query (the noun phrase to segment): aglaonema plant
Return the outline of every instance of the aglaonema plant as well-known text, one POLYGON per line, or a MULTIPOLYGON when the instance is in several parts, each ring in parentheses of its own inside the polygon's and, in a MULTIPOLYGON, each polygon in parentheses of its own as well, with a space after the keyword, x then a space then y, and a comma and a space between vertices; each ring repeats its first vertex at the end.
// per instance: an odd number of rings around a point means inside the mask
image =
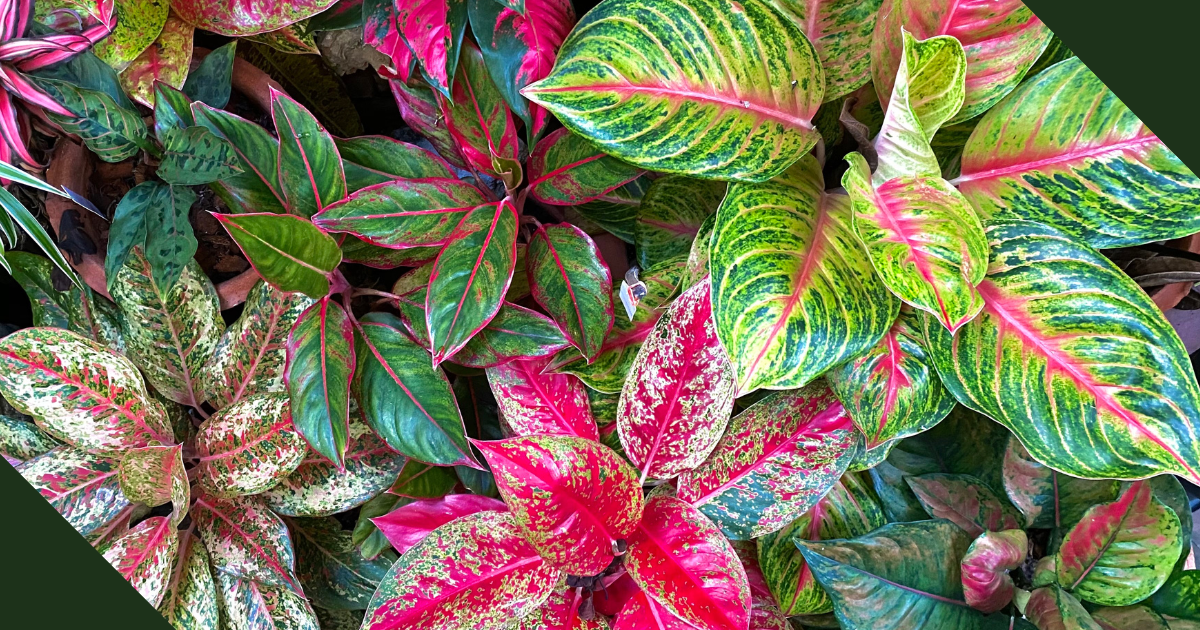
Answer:
POLYGON ((69 64, 108 62, 121 73, 47 72, 30 80, 65 109, 46 116, 106 161, 137 160, 154 168, 116 205, 105 248, 108 301, 94 286, 55 290, 49 260, 13 251, 5 259, 29 295, 35 324, 0 340, 0 392, 13 408, 0 419, 0 452, 177 628, 764 630, 803 628, 988 630, 992 628, 1182 630, 1200 625, 1200 579, 1188 563, 1192 513, 1182 480, 1200 482, 1200 389, 1183 344, 1150 297, 1101 252, 1200 233, 1196 176, 1020 3, 931 0, 603 0, 580 18, 567 0, 350 0, 267 4, 250 16, 216 3, 177 3, 151 48, 120 39, 69 64), (232 44, 181 75, 152 59, 194 28, 285 43, 304 36, 304 18, 334 23, 361 9, 365 43, 379 49, 401 123, 424 138, 419 146, 383 136, 337 137, 300 100, 272 87, 261 125, 228 111, 232 44), (202 185, 222 201, 215 215, 258 276, 239 313, 226 310, 200 264, 189 214, 202 185), (147 125, 132 102, 154 109, 147 125))

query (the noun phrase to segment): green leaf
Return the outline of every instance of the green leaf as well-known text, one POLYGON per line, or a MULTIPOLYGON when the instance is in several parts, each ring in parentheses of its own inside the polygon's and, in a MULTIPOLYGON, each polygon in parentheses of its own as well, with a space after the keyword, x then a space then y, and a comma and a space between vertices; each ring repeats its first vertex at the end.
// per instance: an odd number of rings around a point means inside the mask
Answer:
POLYGON ((688 254, 694 239, 705 220, 715 212, 726 192, 726 184, 693 179, 681 176, 667 176, 655 180, 646 193, 638 209, 635 227, 635 242, 638 264, 644 269, 659 263, 688 254))
POLYGON ((394 449, 408 456, 427 463, 445 466, 458 464, 477 466, 465 436, 465 428, 447 379, 440 369, 432 367, 429 353, 407 338, 397 327, 400 322, 377 315, 363 317, 356 340, 357 367, 355 373, 355 388, 367 423, 394 449))
POLYGON ((642 176, 594 200, 572 207, 575 212, 626 242, 633 244, 635 235, 635 223, 638 207, 641 201, 652 182, 649 177, 642 176))
POLYGON ((144 250, 151 266, 153 280, 156 285, 166 288, 172 287, 182 274, 185 266, 192 261, 198 246, 189 217, 190 209, 198 197, 191 189, 185 187, 159 185, 151 202, 146 209, 145 221, 146 239, 144 250))
POLYGON ((243 37, 246 39, 269 47, 277 51, 295 55, 306 54, 320 55, 320 51, 314 39, 314 34, 308 30, 308 21, 305 19, 275 30, 243 37))
POLYGON ((201 102, 195 102, 191 109, 197 124, 229 142, 240 161, 237 165, 241 172, 210 184, 222 201, 235 213, 287 213, 279 182, 276 159, 279 149, 278 141, 261 127, 233 114, 209 107, 201 102))
MULTIPOLYGON (((1101 630, 1170 630, 1168 623, 1161 615, 1145 606, 1138 605, 1126 607, 1107 607, 1094 610, 1090 612, 1092 619, 1100 625, 1101 630)), ((1176 626, 1181 630, 1185 629, 1180 626, 1176 626)))
POLYGON ((110 293, 123 315, 122 323, 130 356, 146 376, 147 381, 164 396, 178 403, 198 407, 196 378, 204 365, 211 357, 225 326, 220 313, 218 296, 211 282, 195 260, 189 261, 178 281, 169 288, 157 284, 153 278, 151 266, 139 248, 135 248, 123 267, 118 272, 110 293))
POLYGON ((146 227, 146 218, 152 205, 161 202, 160 194, 165 186, 155 181, 147 181, 135 186, 127 192, 116 207, 110 227, 107 254, 105 260, 105 270, 108 288, 111 291, 115 285, 119 272, 125 265, 134 247, 144 247, 147 236, 146 227))
POLYGON ((279 138, 278 171, 281 188, 288 211, 306 218, 324 210, 329 205, 346 197, 347 189, 340 156, 332 137, 309 111, 287 95, 271 88, 272 119, 279 138))
POLYGON ((353 544, 351 531, 342 531, 339 521, 331 518, 289 520, 289 528, 294 538, 298 569, 298 576, 311 603, 324 608, 358 610, 366 607, 381 580, 397 557, 393 554, 384 553, 372 560, 364 559, 353 544))
POLYGON ((236 39, 210 52, 195 70, 190 73, 182 89, 185 94, 192 99, 206 104, 210 107, 218 109, 225 107, 229 100, 237 40, 236 39))
POLYGON ((1018 514, 1003 498, 978 478, 969 475, 933 474, 905 477, 906 481, 931 518, 941 518, 953 522, 975 539, 986 531, 998 531, 1019 529, 1018 514))
MULTIPOLYGON (((138 103, 147 107, 153 107, 155 99, 155 85, 162 84, 177 88, 183 85, 187 76, 193 51, 194 27, 173 15, 169 15, 160 32, 150 45, 132 60, 120 73, 118 77, 121 85, 129 96, 138 103)), ((100 47, 112 40, 112 35, 98 46, 100 47)), ((118 23, 118 30, 126 24, 118 23)))
POLYGON ((52 263, 44 257, 20 251, 11 251, 3 255, 10 268, 10 273, 29 297, 33 326, 46 326, 67 329, 103 344, 108 341, 108 336, 103 327, 102 317, 96 310, 96 303, 104 298, 98 298, 90 288, 71 285, 65 292, 55 289, 52 277, 53 269, 52 263))
POLYGON ((341 261, 341 252, 336 241, 307 220, 299 216, 259 213, 234 215, 212 213, 224 226, 255 269, 265 280, 284 292, 299 291, 315 299, 326 296, 329 291, 329 276, 341 261))
POLYGON ((803 2, 796 0, 773 0, 774 5, 792 18, 815 48, 823 68, 825 79, 824 103, 833 101, 848 94, 870 81, 870 50, 877 12, 882 0, 820 0, 816 2, 803 2))
POLYGON ((122 161, 136 155, 140 149, 151 148, 147 136, 147 128, 138 113, 119 106, 108 94, 76 86, 64 81, 30 76, 31 81, 58 103, 73 113, 73 117, 47 112, 49 118, 60 125, 68 133, 78 135, 87 147, 103 161, 113 163, 122 161))
POLYGON ((475 368, 493 367, 515 359, 524 359, 549 356, 568 346, 568 341, 553 320, 539 313, 505 301, 497 313, 453 358, 454 363, 475 368))
POLYGON ((832 367, 865 352, 881 340, 897 316, 899 305, 876 274, 864 249, 852 231, 849 196, 825 194, 820 165, 814 157, 806 156, 780 177, 762 184, 732 184, 718 211, 710 255, 713 314, 719 336, 735 367, 739 396, 761 388, 779 389, 801 387, 832 367))
POLYGON ((341 467, 348 442, 349 428, 350 386, 355 364, 353 329, 350 316, 339 304, 325 296, 301 313, 287 335, 285 381, 291 402, 294 421, 299 432, 316 451, 341 467))
POLYGON ((307 451, 307 446, 294 425, 287 395, 282 393, 250 395, 216 413, 201 426, 196 438, 196 449, 199 456, 198 476, 201 487, 216 496, 231 497, 258 494, 271 488, 299 466, 307 451))
POLYGON ((394 269, 400 267, 417 267, 432 262, 440 252, 441 246, 408 248, 401 250, 389 249, 373 245, 355 237, 348 235, 343 241, 341 247, 343 254, 343 262, 359 264, 376 269, 394 269))
POLYGON ((1102 630, 1079 601, 1055 584, 1035 589, 1025 605, 1025 615, 1041 630, 1102 630))
POLYGON ((74 528, 82 535, 86 536, 95 532, 118 517, 130 503, 121 492, 117 471, 119 463, 117 459, 87 453, 64 444, 16 467, 17 472, 74 528))
POLYGON ((1187 571, 1177 571, 1157 590, 1149 601, 1150 606, 1159 613, 1173 617, 1196 622, 1200 622, 1200 571, 1194 570, 1187 571))
POLYGON ((1058 63, 1018 88, 982 118, 963 151, 961 176, 954 182, 982 215, 996 220, 1025 219, 1046 223, 1078 237, 1097 248, 1119 247, 1185 236, 1200 231, 1200 215, 1193 211, 1200 198, 1200 181, 1078 58, 1058 63))
POLYGON ((1013 431, 1035 459, 1067 474, 1087 478, 1135 479, 1169 471, 1200 480, 1200 447, 1194 418, 1200 418, 1200 390, 1181 342, 1159 310, 1138 286, 1102 255, 1053 228, 1025 221, 995 223, 987 229, 992 254, 987 278, 977 287, 986 302, 981 314, 952 337, 929 317, 923 325, 930 352, 944 384, 959 401, 983 412, 1013 431))
POLYGON ((354 192, 363 188, 395 179, 454 178, 455 172, 446 161, 436 154, 421 147, 396 140, 386 136, 362 136, 348 139, 333 138, 342 159, 349 193, 354 192))
POLYGON ((825 82, 817 54, 798 26, 763 0, 745 0, 734 5, 726 0, 673 0, 665 3, 640 0, 607 0, 583 17, 561 47, 553 73, 523 90, 521 94, 555 114, 568 129, 595 142, 602 151, 645 169, 711 178, 762 182, 777 175, 810 150, 819 137, 811 122, 823 99, 825 82))
POLYGON ((155 136, 160 142, 164 142, 169 130, 182 130, 195 125, 195 120, 191 110, 191 99, 183 92, 167 84, 155 82, 153 91, 154 127, 155 136))
POLYGON ((158 610, 171 625, 181 630, 218 630, 218 612, 215 585, 210 567, 209 555, 203 544, 196 535, 193 527, 179 532, 178 556, 158 610))
POLYGON ((1116 480, 1095 480, 1081 479, 1060 473, 1034 460, 1016 436, 1010 436, 1003 462, 1003 477, 1004 489, 1009 499, 1025 516, 1025 526, 1032 528, 1056 528, 1064 531, 1073 527, 1093 505, 1110 502, 1116 498, 1121 486, 1116 480))
POLYGON ((590 361, 599 354, 605 337, 613 326, 612 280, 610 271, 594 241, 578 227, 564 223, 542 227, 534 233, 527 250, 527 266, 533 297, 559 325, 571 343, 590 361))
POLYGON ((0 188, 0 205, 11 219, 26 232, 37 245, 49 258, 72 282, 76 287, 83 288, 84 284, 79 278, 60 250, 51 236, 36 218, 6 189, 0 188))
MULTIPOLYGON (((438 97, 438 103, 452 142, 470 170, 480 171, 504 180, 509 188, 515 188, 521 179, 518 136, 515 122, 500 90, 489 75, 480 50, 468 41, 463 47, 451 90, 445 93, 451 98, 438 97)), ((457 6, 460 2, 452 2, 449 6, 457 6)), ((461 5, 466 8, 464 0, 461 5)))
POLYGON ((963 602, 959 562, 972 540, 960 529, 947 521, 936 520, 912 523, 895 523, 854 539, 826 542, 795 540, 815 578, 830 595, 837 618, 843 628, 905 630, 927 628, 974 630, 983 628, 983 615, 963 602))
POLYGON ((203 127, 191 127, 187 129, 171 128, 166 131, 163 141, 163 159, 157 172, 161 178, 169 183, 183 186, 205 184, 220 180, 226 179, 240 171, 240 160, 229 143, 203 127))
POLYGON ((642 170, 605 154, 588 140, 564 128, 553 132, 537 143, 527 162, 530 196, 540 202, 555 205, 574 205, 594 201, 614 192, 642 175, 642 170))
POLYGON ((314 224, 330 232, 345 232, 378 246, 389 248, 408 248, 422 246, 442 246, 455 237, 458 225, 471 210, 488 202, 479 189, 472 185, 451 177, 412 179, 393 179, 356 191, 344 200, 333 204, 313 217, 314 224))
MULTIPOLYGON (((94 46, 94 54, 120 72, 153 43, 163 29, 168 18, 170 4, 165 0, 115 0, 112 4, 116 24, 108 37, 94 46)), ((89 7, 86 2, 82 7, 89 7)))

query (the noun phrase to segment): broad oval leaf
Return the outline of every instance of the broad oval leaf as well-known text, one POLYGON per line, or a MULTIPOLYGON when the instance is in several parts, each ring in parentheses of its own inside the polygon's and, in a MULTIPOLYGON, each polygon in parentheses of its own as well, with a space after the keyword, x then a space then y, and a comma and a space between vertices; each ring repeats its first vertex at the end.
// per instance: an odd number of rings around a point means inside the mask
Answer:
POLYGON ((779 530, 815 505, 839 479, 859 450, 861 441, 845 410, 822 381, 801 389, 775 394, 753 405, 734 418, 708 459, 697 468, 683 472, 677 482, 678 498, 695 506, 718 525, 726 536, 735 540, 749 540, 779 530))
POLYGON ((589 361, 596 356, 613 324, 612 281, 611 273, 596 244, 583 230, 571 224, 563 223, 541 227, 532 237, 527 250, 527 270, 533 297, 559 325, 570 341, 589 361))
POLYGON ((990 108, 1016 87, 1051 40, 1052 32, 1019 0, 971 0, 963 1, 941 0, 886 0, 879 10, 871 50, 871 70, 874 83, 883 105, 887 105, 893 82, 903 54, 902 29, 921 39, 942 35, 951 35, 961 42, 967 57, 966 98, 961 110, 950 120, 951 124, 971 119, 990 108))
POLYGON ((295 430, 287 394, 278 393, 249 396, 221 410, 204 422, 196 436, 196 447, 200 462, 198 467, 199 481, 203 488, 216 495, 226 497, 258 494, 272 487, 298 467, 307 450, 304 438, 295 430))
POLYGON ((392 325, 382 321, 364 318, 356 338, 357 367, 355 373, 356 389, 366 422, 394 449, 410 457, 436 465, 478 465, 471 453, 462 419, 446 377, 439 369, 432 367, 429 354, 392 325))
POLYGON ((242 497, 234 499, 222 499, 202 494, 196 498, 190 513, 212 561, 212 567, 217 575, 239 576, 269 585, 286 587, 298 594, 302 592, 294 570, 295 558, 291 541, 286 525, 259 500, 253 497, 242 497))
POLYGON ((1096 504, 1109 502, 1117 498, 1121 484, 1115 480, 1097 480, 1081 479, 1060 473, 1034 460, 1016 436, 1010 436, 1003 460, 1003 483, 1005 492, 1012 503, 1025 517, 1025 526, 1032 528, 1071 528, 1080 521, 1086 511, 1096 504))
POLYGON ((774 5, 789 15, 813 45, 821 62, 825 78, 824 102, 833 101, 846 95, 870 81, 870 51, 877 13, 882 0, 823 0, 802 2, 797 0, 774 0, 774 5))
POLYGON ((431 532, 445 524, 463 517, 485 511, 506 512, 508 509, 504 502, 493 498, 468 494, 451 494, 439 499, 426 499, 416 500, 400 507, 384 515, 371 519, 399 554, 403 554, 420 542, 431 532))
POLYGON ((988 277, 977 287, 986 302, 982 313, 951 338, 944 328, 926 317, 924 328, 930 353, 946 387, 961 402, 982 411, 1014 432, 1034 458, 1065 473, 1084 478, 1138 478, 1169 471, 1200 480, 1200 447, 1194 418, 1200 418, 1200 392, 1181 341, 1147 295, 1104 256, 1053 228, 1027 221, 993 223, 988 229, 991 251, 988 277))
POLYGON ((669 479, 700 465, 715 448, 726 427, 734 402, 733 370, 717 337, 710 306, 708 281, 703 281, 682 294, 659 320, 639 351, 621 394, 617 418, 618 433, 625 452, 633 464, 641 469, 642 478, 669 479))
POLYGON ((1034 589, 1025 605, 1025 614, 1036 626, 1040 630, 1102 630, 1079 601, 1055 584, 1034 589))
POLYGON ((408 179, 394 179, 358 190, 345 199, 330 205, 313 217, 313 223, 324 230, 349 233, 375 245, 390 248, 440 246, 452 239, 459 224, 471 210, 485 203, 486 199, 476 187, 456 179, 446 177, 408 179))
POLYGON ((469 515, 440 527, 402 556, 385 575, 368 607, 362 630, 450 630, 471 625, 483 627, 500 626, 535 610, 549 597, 561 574, 547 564, 522 537, 513 516, 491 511, 469 515))
MULTIPOLYGON (((508 188, 515 188, 520 181, 519 144, 515 121, 500 91, 489 74, 480 49, 470 42, 464 45, 452 88, 448 93, 449 98, 438 95, 438 100, 451 140, 469 168, 504 179, 508 188)), ((436 5, 444 2, 466 5, 466 0, 432 0, 436 5)))
POLYGON ((1200 217, 1192 210, 1200 197, 1200 180, 1076 57, 1058 63, 1022 85, 981 119, 963 150, 961 176, 954 182, 982 215, 996 220, 1018 218, 1047 223, 1081 238, 1094 247, 1109 248, 1180 237, 1200 231, 1200 217))
MULTIPOLYGON (((197 125, 204 127, 229 143, 238 159, 239 172, 209 184, 216 193, 234 213, 253 213, 257 212, 286 213, 278 176, 277 165, 278 141, 260 126, 231 113, 208 106, 202 101, 192 103, 191 110, 197 125)), ((212 53, 206 60, 212 59, 217 53, 212 53)))
MULTIPOLYGON (((538 358, 552 355, 568 346, 568 341, 556 324, 549 318, 542 314, 505 301, 495 316, 453 356, 454 364, 480 369, 497 367, 514 361, 538 358)), ((520 259, 516 268, 521 269, 520 259)), ((513 275, 515 281, 520 275, 513 275)))
POLYGON ((1168 580, 1155 593, 1149 601, 1154 610, 1164 615, 1200 623, 1200 571, 1195 570, 1175 571, 1168 580))
POLYGON ((947 519, 962 528, 972 537, 978 537, 985 531, 1001 531, 1021 528, 1017 512, 981 480, 973 476, 935 473, 917 476, 909 476, 904 479, 931 517, 947 519))
POLYGON ((863 355, 832 369, 828 374, 828 381, 850 415, 855 425, 866 437, 865 448, 874 449, 892 440, 916 434, 938 424, 953 408, 956 402, 942 384, 926 348, 919 318, 903 311, 880 342, 863 355))
POLYGON ((556 435, 577 436, 598 441, 597 425, 592 415, 585 387, 578 378, 567 374, 543 373, 550 360, 546 359, 518 360, 485 370, 488 382, 498 404, 502 422, 512 436, 556 435))
POLYGON ((153 507, 171 502, 173 507, 172 520, 174 525, 178 525, 186 513, 190 500, 190 484, 183 463, 183 446, 149 446, 125 451, 117 471, 123 495, 131 501, 153 507))
POLYGON ((219 599, 222 603, 222 622, 228 628, 286 628, 290 630, 320 630, 315 612, 304 596, 283 586, 265 583, 247 577, 216 570, 216 579, 219 590, 219 599))
POLYGON ((278 178, 288 212, 307 218, 323 210, 329 205, 345 198, 347 190, 342 161, 332 137, 308 110, 285 94, 269 86, 272 119, 279 138, 279 150, 277 158, 278 178))
POLYGON ((1015 586, 1012 579, 1007 572, 1021 566, 1026 560, 1028 541, 1025 531, 1017 529, 997 532, 984 532, 972 542, 961 562, 963 590, 966 603, 985 613, 992 613, 1000 610, 1012 600, 1015 586))
POLYGON ((60 104, 63 110, 71 112, 69 117, 48 110, 46 115, 68 133, 79 136, 90 150, 103 161, 111 163, 120 162, 136 155, 140 150, 151 145, 147 137, 147 127, 136 112, 121 106, 114 98, 105 92, 83 88, 65 81, 34 77, 24 77, 33 81, 34 88, 46 93, 54 101, 60 104))
POLYGON ((156 173, 166 182, 179 186, 206 184, 225 179, 237 174, 239 158, 230 144, 207 129, 199 126, 185 129, 169 128, 162 134, 163 158, 156 173))
POLYGON ((320 299, 329 293, 329 276, 341 261, 341 252, 336 241, 305 219, 297 216, 268 213, 251 213, 235 215, 212 213, 224 226, 256 271, 268 282, 284 292, 301 292, 315 299, 320 299))
POLYGON ((312 604, 326 608, 358 610, 366 607, 379 583, 395 559, 394 555, 384 554, 370 560, 363 558, 353 543, 351 531, 343 531, 340 523, 334 518, 289 519, 289 530, 294 538, 299 578, 304 586, 305 594, 312 604))
POLYGON ((686 503, 674 497, 658 494, 651 497, 646 503, 641 523, 630 539, 625 561, 626 570, 651 599, 674 615, 694 626, 714 630, 742 630, 748 627, 751 610, 751 593, 745 570, 729 542, 709 519, 686 503))
POLYGON ((82 535, 91 534, 115 519, 131 502, 121 493, 118 472, 119 460, 90 454, 63 444, 16 467, 17 471, 73 527, 82 535))
POLYGON ((452 239, 443 248, 432 268, 426 296, 425 317, 435 366, 455 354, 499 312, 516 266, 516 244, 519 219, 514 205, 506 200, 495 204, 482 205, 467 213, 455 230, 452 239))
POLYGON ((189 528, 179 533, 178 554, 158 610, 173 627, 183 630, 219 630, 219 618, 216 588, 211 569, 209 554, 195 532, 195 528, 189 528))
POLYGON ((626 539, 638 525, 642 515, 643 496, 636 472, 612 450, 595 441, 573 436, 541 436, 513 438, 496 442, 472 441, 483 454, 492 470, 501 494, 524 537, 550 565, 570 575, 597 575, 613 561, 617 541, 626 539))
POLYGON ((553 205, 575 205, 597 200, 618 189, 642 175, 642 170, 604 153, 588 140, 564 128, 552 132, 536 144, 527 161, 530 197, 540 202, 553 205))
MULTIPOLYGON (((169 15, 156 39, 121 71, 119 78, 122 86, 132 99, 148 107, 154 107, 155 82, 160 82, 177 89, 182 88, 187 77, 192 53, 194 27, 173 15, 169 15)), ((118 15, 118 24, 123 26, 122 21, 118 15)))
POLYGON ((157 516, 146 519, 118 539, 103 552, 104 557, 131 586, 152 606, 158 607, 165 593, 178 545, 178 537, 175 530, 175 523, 167 517, 157 516))
POLYGON ((340 305, 325 296, 301 313, 288 333, 286 344, 286 366, 284 374, 293 419, 296 429, 315 450, 337 465, 342 465, 349 432, 350 387, 356 363, 353 330, 350 317, 340 305))
POLYGON ((1139 481, 1132 484, 1113 502, 1095 506, 1087 511, 1082 519, 1065 537, 1055 557, 1057 582, 1081 599, 1108 606, 1122 606, 1137 603, 1155 592, 1166 582, 1179 555, 1181 531, 1179 518, 1155 496, 1149 482, 1139 481))
POLYGON ((825 82, 817 54, 798 26, 763 0, 675 0, 651 3, 644 0, 606 0, 582 18, 563 44, 553 73, 521 91, 527 98, 553 112, 567 128, 595 142, 604 152, 646 169, 714 179, 766 181, 809 151, 819 137, 811 122, 823 99, 825 82), (711 43, 701 50, 696 42, 711 43))
POLYGON ((168 444, 174 441, 164 411, 148 395, 137 368, 127 359, 75 333, 56 328, 25 328, 0 340, 0 393, 17 410, 33 417, 38 426, 54 437, 85 451, 109 455, 155 443, 168 444))
POLYGON ((108 36, 94 45, 92 52, 101 60, 118 71, 123 70, 159 36, 169 18, 169 3, 162 0, 116 0, 111 2, 71 2, 45 3, 53 9, 66 8, 76 13, 76 19, 100 18, 105 8, 111 10, 115 22, 108 36))
POLYGON ((724 183, 699 180, 681 176, 666 176, 655 180, 649 187, 638 209, 635 225, 635 245, 637 249, 638 263, 644 268, 688 254, 693 241, 705 220, 715 212, 726 192, 727 187, 724 183))
POLYGON ((290 0, 286 2, 271 2, 264 0, 256 0, 235 4, 211 0, 177 0, 170 5, 180 17, 198 27, 224 36, 239 37, 274 31, 320 13, 335 4, 336 0, 290 0))

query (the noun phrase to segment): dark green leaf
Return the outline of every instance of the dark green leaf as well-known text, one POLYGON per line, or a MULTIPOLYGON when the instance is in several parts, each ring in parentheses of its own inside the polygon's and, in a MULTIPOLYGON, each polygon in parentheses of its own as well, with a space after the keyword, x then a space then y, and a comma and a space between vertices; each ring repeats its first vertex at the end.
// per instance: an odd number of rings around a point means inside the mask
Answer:
POLYGON ((192 99, 218 109, 225 107, 230 97, 232 76, 237 40, 233 41, 214 50, 203 59, 198 68, 190 73, 183 87, 183 92, 192 99))
POLYGON ((329 291, 329 275, 341 261, 341 251, 334 240, 307 220, 298 216, 264 213, 233 215, 213 214, 223 224, 251 263, 263 278, 284 292, 300 291, 314 298, 324 297, 329 291))
POLYGON ((204 127, 195 126, 187 129, 171 128, 166 131, 163 140, 163 158, 157 173, 163 180, 173 184, 186 186, 204 184, 226 179, 240 172, 240 160, 229 143, 204 127))

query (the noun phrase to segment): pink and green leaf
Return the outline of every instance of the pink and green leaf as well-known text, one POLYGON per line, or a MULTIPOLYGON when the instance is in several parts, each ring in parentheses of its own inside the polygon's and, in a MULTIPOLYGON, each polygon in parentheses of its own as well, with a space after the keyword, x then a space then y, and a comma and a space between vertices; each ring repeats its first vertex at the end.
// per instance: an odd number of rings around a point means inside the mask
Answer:
POLYGON ((158 610, 172 626, 186 630, 215 630, 220 627, 216 588, 210 565, 209 554, 195 532, 194 526, 179 532, 178 554, 158 610))
POLYGON ((559 325, 570 341, 590 361, 598 355, 605 337, 613 326, 612 278, 611 273, 596 244, 584 231, 573 225, 564 223, 541 227, 532 237, 527 250, 527 270, 533 297, 559 325))
POLYGON ((1018 529, 995 532, 983 532, 972 542, 961 562, 963 589, 965 600, 970 606, 985 613, 992 613, 1001 610, 1012 600, 1015 587, 1012 578, 1007 572, 1023 565, 1027 557, 1028 540, 1025 532, 1018 529))
POLYGON ((1010 501, 1025 517, 1025 526, 1032 528, 1071 528, 1078 523, 1088 509, 1097 504, 1111 502, 1117 498, 1121 484, 1115 480, 1099 480, 1081 479, 1060 473, 1034 460, 1016 436, 1010 436, 1002 466, 1004 489, 1010 501))
POLYGON ((506 512, 508 509, 504 502, 493 498, 467 494, 452 494, 439 499, 422 499, 411 502, 382 516, 371 519, 399 554, 403 554, 420 542, 433 531, 445 524, 463 517, 485 511, 506 512))
POLYGON ((931 517, 947 519, 962 528, 972 537, 977 537, 986 531, 1000 531, 1020 528, 1019 514, 982 481, 971 475, 933 474, 906 477, 905 480, 931 517))
POLYGON ((642 170, 605 154, 588 140, 564 128, 554 131, 538 142, 532 151, 527 162, 530 196, 540 202, 553 205, 576 205, 597 200, 641 176, 642 170))
POLYGON ((305 597, 285 587, 222 571, 216 571, 216 578, 222 609, 222 621, 230 628, 257 628, 259 623, 268 628, 294 630, 320 630, 315 612, 305 597))
POLYGON ((97 532, 118 517, 131 502, 121 493, 118 474, 119 460, 90 454, 63 444, 16 467, 17 472, 73 527, 84 536, 97 532))
POLYGON ((130 501, 152 507, 162 505, 168 502, 172 503, 172 525, 178 525, 187 511, 190 501, 190 484, 183 463, 183 446, 149 446, 125 451, 117 470, 122 493, 130 501))
POLYGON ((271 488, 299 466, 307 450, 307 445, 293 424, 288 395, 281 393, 249 396, 221 410, 204 422, 196 436, 196 447, 199 458, 198 475, 201 486, 214 495, 228 497, 258 494, 271 488))
POLYGON ((272 120, 279 136, 279 150, 277 162, 278 179, 288 211, 293 214, 308 218, 346 197, 347 189, 341 158, 332 137, 308 110, 283 93, 271 88, 272 120))
POLYGON ((285 587, 298 594, 302 593, 295 571, 295 558, 290 536, 285 524, 256 497, 243 497, 224 500, 201 493, 196 499, 191 511, 197 530, 211 558, 212 567, 217 575, 238 576, 268 585, 285 587))
POLYGON ((130 63, 119 75, 121 85, 134 101, 153 108, 155 83, 161 82, 177 89, 182 88, 187 76, 192 52, 193 26, 171 14, 167 19, 158 37, 130 63))
POLYGON ((695 630, 695 626, 675 616, 671 611, 648 596, 645 591, 638 590, 626 602, 619 612, 612 626, 612 630, 695 630))
MULTIPOLYGON (((584 597, 578 590, 569 589, 554 592, 539 609, 522 619, 522 630, 609 630, 610 625, 603 616, 593 614, 587 619, 580 613, 581 606, 584 602, 584 597)), ((605 597, 603 592, 593 597, 605 597)))
POLYGON ((660 263, 689 254, 693 241, 705 220, 716 211, 725 195, 727 187, 726 183, 700 180, 676 175, 656 179, 650 186, 642 200, 637 212, 634 243, 637 249, 638 263, 644 270, 660 263))
POLYGON ((378 246, 397 249, 416 247, 442 246, 455 237, 455 230, 471 210, 486 203, 486 199, 476 187, 456 179, 444 177, 431 178, 393 179, 358 190, 345 199, 331 205, 313 218, 313 224, 327 231, 348 233, 378 246))
MULTIPOLYGON (((451 83, 457 81, 456 70, 459 66, 464 34, 468 20, 466 0, 416 0, 415 2, 396 3, 396 24, 400 35, 420 66, 426 79, 433 87, 444 95, 451 95, 451 83)), ((407 69, 397 69, 403 76, 407 69)))
MULTIPOLYGON (((470 169, 503 178, 515 176, 515 181, 509 182, 511 189, 520 181, 518 155, 519 147, 515 121, 499 90, 488 73, 480 49, 469 43, 464 45, 452 91, 436 96, 452 142, 470 169), (517 173, 509 172, 515 166, 517 173)), ((466 0, 449 0, 456 4, 466 5, 466 0)))
POLYGON ((286 213, 284 195, 279 183, 277 157, 279 150, 279 142, 260 126, 235 115, 197 101, 190 106, 197 125, 204 127, 230 143, 239 159, 240 172, 210 184, 217 194, 234 213, 252 213, 257 212, 286 213))
POLYGON ((238 37, 252 35, 276 30, 308 18, 324 11, 335 4, 336 0, 305 0, 282 2, 273 2, 265 0, 255 0, 234 4, 217 0, 177 0, 171 6, 181 18, 197 27, 223 36, 238 37))
POLYGON ((350 387, 356 363, 353 329, 350 317, 338 303, 326 297, 310 305, 300 314, 290 329, 286 342, 286 364, 284 376, 295 428, 312 448, 338 466, 342 465, 349 438, 350 387))
POLYGON ((776 0, 773 4, 791 17, 814 47, 821 62, 825 79, 824 102, 830 102, 848 94, 870 81, 870 52, 872 37, 881 0, 820 0, 816 1, 776 0))
POLYGON ((146 519, 116 541, 103 552, 104 557, 117 571, 152 606, 157 607, 165 595, 178 545, 175 523, 167 517, 157 516, 146 519))
POLYGON ((1026 602, 1024 613, 1028 619, 1034 623, 1039 630, 1104 630, 1091 616, 1079 601, 1056 584, 1034 589, 1026 602))
MULTIPOLYGON (((412 129, 428 140, 440 156, 457 167, 468 168, 467 162, 463 159, 449 130, 438 99, 434 91, 425 82, 415 79, 409 81, 405 80, 391 79, 389 83, 402 118, 412 129)), ((399 46, 408 49, 402 42, 399 46)))
POLYGON ((545 373, 549 359, 518 359, 486 370, 488 382, 499 406, 501 421, 510 435, 518 437, 548 435, 576 436, 598 441, 597 425, 591 413, 586 388, 576 377, 566 374, 545 373))
MULTIPOLYGON (((533 359, 552 355, 569 346, 566 338, 556 324, 547 316, 506 301, 494 317, 453 356, 454 363, 474 368, 492 368, 519 360, 533 359)), ((523 268, 518 259, 517 269, 523 268)), ((515 281, 520 273, 513 275, 515 281)))
POLYGON ((433 152, 418 146, 397 140, 387 136, 367 135, 347 139, 333 138, 342 159, 349 194, 368 187, 396 179, 453 178, 455 173, 451 166, 441 157, 433 152))

